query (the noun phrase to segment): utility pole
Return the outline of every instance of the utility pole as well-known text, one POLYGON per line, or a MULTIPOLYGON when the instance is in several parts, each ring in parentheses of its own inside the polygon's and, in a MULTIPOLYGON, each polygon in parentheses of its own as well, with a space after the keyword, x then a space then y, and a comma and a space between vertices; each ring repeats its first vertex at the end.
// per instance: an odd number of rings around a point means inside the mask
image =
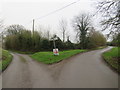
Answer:
POLYGON ((34 35, 34 18, 33 20, 33 24, 32 31, 33 43, 33 48, 35 46, 34 35))
POLYGON ((34 22, 35 20, 33 18, 33 27, 32 29, 33 33, 33 37, 34 35, 34 22))

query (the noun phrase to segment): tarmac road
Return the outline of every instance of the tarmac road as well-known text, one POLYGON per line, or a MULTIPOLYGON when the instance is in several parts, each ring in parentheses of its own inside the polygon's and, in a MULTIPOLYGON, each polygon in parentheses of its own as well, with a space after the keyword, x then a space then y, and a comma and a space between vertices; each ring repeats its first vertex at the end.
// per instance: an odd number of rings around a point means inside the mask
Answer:
POLYGON ((80 54, 77 55, 63 61, 56 64, 50 65, 46 65, 39 62, 33 60, 27 55, 15 53, 11 53, 13 54, 13 60, 6 70, 3 72, 2 77, 2 87, 5 88, 118 88, 118 74, 112 70, 110 68, 104 61, 101 57, 101 53, 110 49, 112 48, 110 47, 107 48, 99 50, 96 50, 80 54))

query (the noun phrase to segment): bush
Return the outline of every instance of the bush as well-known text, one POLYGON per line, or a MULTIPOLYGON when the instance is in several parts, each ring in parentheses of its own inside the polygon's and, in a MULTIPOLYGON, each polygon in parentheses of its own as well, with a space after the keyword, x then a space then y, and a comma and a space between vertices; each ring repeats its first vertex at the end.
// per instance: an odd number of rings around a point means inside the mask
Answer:
POLYGON ((91 48, 95 48, 101 46, 105 46, 106 44, 106 39, 103 34, 98 31, 94 31, 96 30, 92 31, 91 31, 87 39, 87 44, 88 42, 87 47, 91 49, 91 48))

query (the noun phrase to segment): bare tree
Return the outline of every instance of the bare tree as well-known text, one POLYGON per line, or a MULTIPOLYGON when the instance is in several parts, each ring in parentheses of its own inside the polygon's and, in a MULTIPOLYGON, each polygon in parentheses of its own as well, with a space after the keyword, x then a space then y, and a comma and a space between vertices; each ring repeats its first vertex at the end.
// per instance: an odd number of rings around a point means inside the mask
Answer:
POLYGON ((45 27, 41 25, 40 24, 37 30, 38 31, 42 34, 41 36, 49 40, 50 40, 51 36, 51 32, 49 31, 51 31, 51 27, 49 26, 45 27))
POLYGON ((50 40, 51 34, 50 30, 51 30, 50 26, 49 25, 46 29, 46 36, 48 40, 50 40))
POLYGON ((109 29, 110 33, 109 32, 108 36, 115 33, 120 33, 119 29, 120 31, 120 0, 105 0, 100 2, 99 2, 97 6, 98 11, 101 12, 104 18, 104 19, 101 23, 103 26, 103 31, 107 29, 109 29))
POLYGON ((65 42, 65 38, 67 27, 67 21, 64 19, 62 19, 59 23, 60 29, 62 33, 63 38, 63 42, 65 42))
POLYGON ((82 49, 86 48, 86 45, 87 41, 86 43, 87 31, 89 30, 90 26, 90 19, 89 15, 85 14, 81 14, 79 15, 74 18, 72 24, 73 22, 73 26, 75 30, 76 31, 77 31, 76 37, 78 37, 81 47, 82 48, 84 48, 82 49))
POLYGON ((3 20, 0 20, 0 28, 4 27, 3 26, 3 20))
POLYGON ((3 26, 3 21, 4 20, 0 19, 0 47, 4 46, 1 44, 3 44, 3 40, 4 36, 3 33, 4 35, 3 28, 4 24, 3 26))
POLYGON ((22 29, 23 30, 26 30, 24 26, 16 24, 15 25, 11 25, 6 28, 7 31, 9 35, 14 34, 20 33, 22 29))

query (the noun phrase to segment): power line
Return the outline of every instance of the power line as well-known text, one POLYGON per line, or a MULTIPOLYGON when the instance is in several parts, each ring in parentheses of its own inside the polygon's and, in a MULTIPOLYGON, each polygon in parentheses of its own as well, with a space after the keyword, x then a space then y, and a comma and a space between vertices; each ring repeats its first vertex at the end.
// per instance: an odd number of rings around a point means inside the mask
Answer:
MULTIPOLYGON (((38 18, 35 18, 37 19, 41 19, 50 15, 55 13, 68 7, 80 1, 81 0, 76 0, 78 1, 75 1, 65 6, 53 11, 49 13, 38 18)), ((35 19, 34 19, 34 20, 35 20, 35 19)))
POLYGON ((51 12, 38 18, 34 19, 33 20, 33 25, 32 30, 33 28, 33 34, 34 32, 34 27, 35 23, 34 25, 36 19, 41 19, 46 17, 57 12, 66 8, 80 1, 81 0, 76 0, 78 1, 75 1, 65 6, 51 12))
MULTIPOLYGON (((42 16, 38 18, 35 18, 34 21, 37 19, 41 19, 46 17, 57 12, 66 8, 80 1, 81 0, 76 0, 78 1, 75 1, 67 5, 53 11, 42 16)), ((33 24, 33 19, 31 20, 27 23, 25 24, 30 24, 32 22, 33 24)), ((32 26, 32 28, 33 28, 33 27, 32 26)))

